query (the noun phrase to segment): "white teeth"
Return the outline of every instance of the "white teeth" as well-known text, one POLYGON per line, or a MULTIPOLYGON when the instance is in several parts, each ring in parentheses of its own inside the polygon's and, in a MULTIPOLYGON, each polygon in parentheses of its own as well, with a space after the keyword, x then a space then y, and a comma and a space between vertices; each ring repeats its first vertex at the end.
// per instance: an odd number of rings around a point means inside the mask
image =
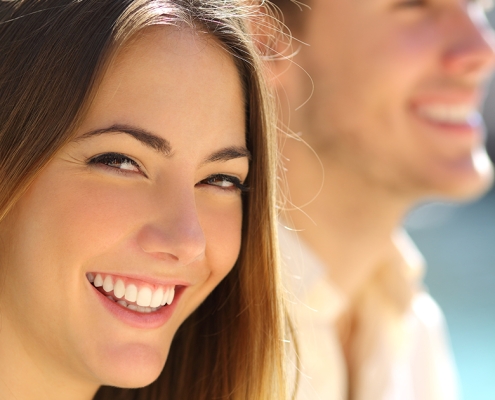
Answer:
POLYGON ((175 294, 175 287, 173 287, 169 289, 169 294, 167 302, 168 305, 170 305, 173 301, 175 294))
POLYGON ((95 278, 93 283, 95 287, 99 287, 103 286, 103 280, 101 275, 99 274, 97 274, 95 278))
POLYGON ((160 306, 163 299, 164 293, 162 288, 157 289, 159 290, 154 291, 152 297, 150 305, 153 308, 160 306))
MULTIPOLYGON (((154 312, 158 310, 158 308, 156 308, 144 307, 133 304, 129 304, 129 306, 125 301, 121 300, 120 299, 117 303, 122 306, 131 310, 143 313, 149 313, 154 312)), ((112 297, 110 296, 106 296, 110 299, 112 299, 112 297)))
POLYGON ((113 291, 114 286, 112 277, 108 275, 108 276, 105 277, 103 284, 103 288, 106 292, 110 292, 113 291))
POLYGON ((166 304, 170 305, 172 302, 174 298, 175 292, 175 287, 171 287, 167 289, 167 290, 164 294, 163 299, 161 303, 162 306, 166 304))
POLYGON ((113 289, 115 297, 120 299, 121 298, 125 295, 126 289, 124 284, 122 280, 118 279, 115 284, 113 289))
POLYGON ((167 304, 168 299, 170 290, 172 290, 169 288, 165 290, 163 296, 162 300, 160 304, 161 306, 165 306, 163 305, 167 304))
POLYGON ((125 299, 130 302, 136 302, 137 298, 138 291, 136 286, 132 284, 131 284, 127 286, 125 292, 125 299))
POLYGON ((142 307, 149 307, 151 303, 152 298, 152 294, 151 289, 147 288, 149 287, 144 287, 139 290, 137 298, 137 304, 142 307))
POLYGON ((429 119, 437 122, 455 124, 464 124, 468 123, 479 114, 477 108, 471 105, 455 105, 433 104, 427 106, 423 106, 418 109, 419 114, 429 119))
POLYGON ((111 296, 106 296, 107 298, 113 301, 114 301, 113 297, 111 296))
POLYGON ((134 284, 130 284, 126 285, 122 279, 116 279, 115 283, 112 277, 108 275, 103 279, 101 274, 97 274, 87 273, 87 279, 91 281, 95 287, 102 287, 105 292, 109 293, 113 291, 113 296, 107 296, 108 298, 129 309, 146 313, 155 311, 167 304, 169 305, 173 302, 175 294, 175 286, 166 288, 160 287, 153 291, 150 287, 139 288, 134 284), (123 299, 118 302, 117 299, 123 299), (127 304, 129 303, 137 303, 135 304, 127 304))

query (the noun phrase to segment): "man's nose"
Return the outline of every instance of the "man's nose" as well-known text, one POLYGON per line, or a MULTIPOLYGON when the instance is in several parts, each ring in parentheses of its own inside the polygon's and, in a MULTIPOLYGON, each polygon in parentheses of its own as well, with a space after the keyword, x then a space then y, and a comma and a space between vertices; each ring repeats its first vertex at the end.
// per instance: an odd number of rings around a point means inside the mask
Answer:
POLYGON ((466 10, 461 8, 449 19, 448 28, 446 31, 448 46, 443 59, 444 68, 453 75, 460 75, 468 77, 477 82, 484 80, 492 71, 495 61, 495 35, 486 18, 484 12, 479 4, 473 3, 469 3, 466 10))

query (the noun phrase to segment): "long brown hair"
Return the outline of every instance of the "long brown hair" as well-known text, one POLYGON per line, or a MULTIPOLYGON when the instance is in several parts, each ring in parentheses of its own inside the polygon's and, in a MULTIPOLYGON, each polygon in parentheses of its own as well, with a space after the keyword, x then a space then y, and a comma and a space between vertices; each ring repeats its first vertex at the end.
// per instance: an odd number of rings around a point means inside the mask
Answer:
POLYGON ((255 45, 245 28, 245 20, 259 12, 259 8, 229 0, 0 0, 0 223, 37 175, 59 149, 71 140, 75 130, 90 102, 112 54, 140 30, 155 25, 187 26, 215 37, 234 58, 245 89, 247 121, 247 145, 252 154, 248 184, 251 188, 244 199, 243 233, 241 250, 237 263, 228 275, 179 329, 172 344, 165 368, 157 381, 145 388, 137 389, 100 388, 94 399, 131 399, 210 400, 214 399, 257 400, 286 399, 284 351, 285 328, 281 301, 275 228, 275 162, 274 113, 266 86, 260 74, 261 66, 255 45))

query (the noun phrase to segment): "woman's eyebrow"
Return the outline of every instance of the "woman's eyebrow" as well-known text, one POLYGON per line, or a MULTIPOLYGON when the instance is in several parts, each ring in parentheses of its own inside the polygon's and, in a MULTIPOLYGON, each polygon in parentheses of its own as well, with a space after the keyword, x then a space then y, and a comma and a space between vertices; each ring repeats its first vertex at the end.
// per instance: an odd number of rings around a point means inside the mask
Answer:
MULTIPOLYGON (((169 141, 150 132, 138 127, 127 125, 116 124, 109 127, 93 130, 85 133, 75 139, 77 141, 104 134, 126 134, 131 136, 145 145, 167 156, 170 156, 172 152, 172 147, 169 141)), ((215 162, 223 162, 238 158, 246 157, 251 160, 251 155, 248 149, 242 146, 231 146, 217 151, 208 156, 201 164, 205 164, 215 162)))
POLYGON ((169 156, 172 152, 172 148, 169 141, 141 128, 127 125, 121 125, 117 124, 109 127, 93 130, 85 133, 75 139, 75 141, 109 133, 120 134, 126 134, 131 136, 145 145, 167 156, 169 156))
POLYGON ((214 162, 223 162, 228 161, 234 159, 247 157, 250 161, 251 155, 248 149, 244 147, 240 146, 232 146, 230 147, 224 148, 211 154, 201 163, 206 164, 214 162))

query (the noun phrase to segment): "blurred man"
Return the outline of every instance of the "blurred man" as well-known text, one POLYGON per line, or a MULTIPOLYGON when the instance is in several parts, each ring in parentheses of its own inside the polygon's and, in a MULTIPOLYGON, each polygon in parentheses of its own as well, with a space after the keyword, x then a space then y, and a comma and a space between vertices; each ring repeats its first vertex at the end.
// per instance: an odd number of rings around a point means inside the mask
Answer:
POLYGON ((294 43, 295 55, 290 62, 278 61, 275 66, 284 122, 294 135, 282 144, 288 185, 286 209, 281 236, 282 253, 294 294, 293 309, 300 346, 302 374, 298 399, 347 400, 448 400, 457 398, 456 378, 444 330, 443 317, 435 302, 421 289, 422 259, 400 227, 404 215, 418 202, 433 198, 460 200, 471 199, 485 192, 492 181, 492 167, 484 148, 483 122, 479 111, 483 95, 482 90, 493 66, 492 34, 480 4, 474 1, 454 0, 307 0, 310 8, 299 7, 289 0, 275 0, 294 36, 304 44, 294 43))

